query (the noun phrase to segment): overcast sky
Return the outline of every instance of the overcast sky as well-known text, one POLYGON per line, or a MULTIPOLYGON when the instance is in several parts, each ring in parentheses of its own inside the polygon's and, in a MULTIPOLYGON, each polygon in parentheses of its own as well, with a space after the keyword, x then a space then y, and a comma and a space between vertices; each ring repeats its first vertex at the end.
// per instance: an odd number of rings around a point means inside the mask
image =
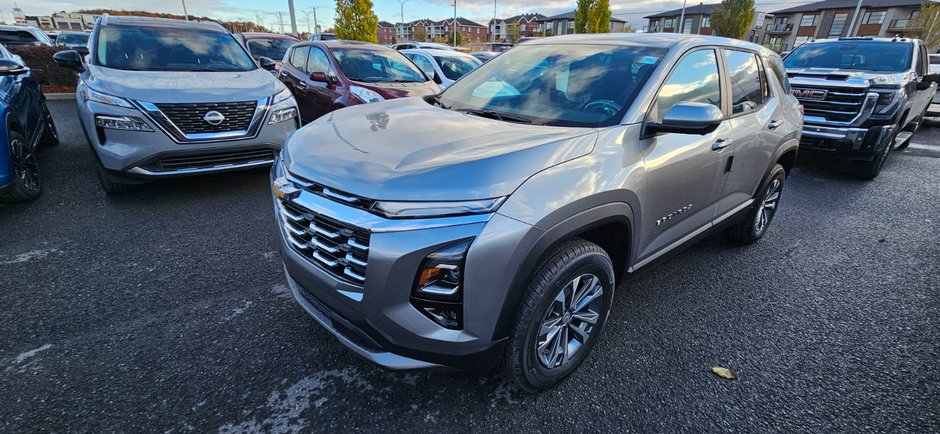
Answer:
MULTIPOLYGON (((277 22, 276 12, 281 11, 285 16, 285 25, 289 25, 287 18, 288 5, 287 0, 185 0, 189 14, 225 19, 257 20, 256 16, 261 15, 262 22, 269 27, 277 22)), ((16 4, 28 15, 46 15, 61 10, 72 11, 85 8, 106 8, 183 14, 181 0, 65 0, 16 0, 16 4)), ((626 20, 635 27, 642 28, 646 23, 642 16, 682 7, 682 0, 611 0, 611 5, 615 17, 626 20)), ((575 0, 496 0, 496 11, 498 16, 505 17, 525 12, 538 12, 548 15, 575 10, 575 0)), ((406 21, 422 18, 440 19, 453 16, 453 0, 407 0, 404 6, 404 17, 406 21)), ((299 31, 305 31, 307 15, 302 12, 317 6, 317 18, 321 26, 332 26, 335 2, 328 0, 295 0, 299 31)), ((457 0, 457 14, 472 19, 484 24, 494 16, 494 0, 457 0)), ((400 21, 401 10, 398 0, 373 0, 377 14, 381 20, 393 22, 400 21)), ((757 9, 768 12, 811 2, 804 0, 757 0, 757 9)), ((0 12, 3 20, 12 20, 13 0, 0 0, 0 12)), ((699 4, 697 0, 689 0, 688 6, 699 4)), ((718 0, 705 0, 705 3, 716 3, 718 0)), ((314 17, 310 14, 311 24, 314 17)))

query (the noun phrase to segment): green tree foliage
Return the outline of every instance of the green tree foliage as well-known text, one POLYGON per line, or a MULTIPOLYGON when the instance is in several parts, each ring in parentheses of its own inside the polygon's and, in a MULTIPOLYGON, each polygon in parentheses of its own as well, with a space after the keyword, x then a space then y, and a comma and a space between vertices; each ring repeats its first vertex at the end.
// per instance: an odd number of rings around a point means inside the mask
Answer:
POLYGON ((589 12, 594 1, 595 0, 577 0, 577 8, 575 14, 575 33, 587 33, 589 12))
POLYGON ((356 40, 377 43, 378 18, 373 9, 373 4, 371 0, 336 0, 336 16, 335 20, 336 34, 338 38, 348 40, 356 40))
POLYGON ((750 29, 756 13, 754 0, 723 0, 721 6, 711 15, 711 26, 716 35, 738 39, 744 39, 750 29))
POLYGON ((588 14, 588 33, 608 33, 610 30, 610 22, 612 14, 609 0, 594 0, 588 14))
POLYGON ((427 41, 427 29, 423 26, 418 26, 413 29, 412 36, 412 40, 419 42, 423 42, 427 41))
POLYGON ((924 3, 921 7, 918 17, 908 24, 908 36, 923 40, 930 52, 934 52, 937 46, 940 45, 940 4, 932 3, 924 3))
POLYGON ((520 39, 521 35, 521 28, 520 24, 516 23, 512 23, 507 25, 507 42, 515 44, 520 39))

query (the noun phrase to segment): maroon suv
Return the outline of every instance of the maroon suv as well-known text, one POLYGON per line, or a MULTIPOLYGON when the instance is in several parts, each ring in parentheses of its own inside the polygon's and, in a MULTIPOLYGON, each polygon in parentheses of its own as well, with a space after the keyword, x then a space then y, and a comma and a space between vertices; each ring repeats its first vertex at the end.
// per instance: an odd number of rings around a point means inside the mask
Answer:
POLYGON ((379 45, 364 42, 335 40, 306 42, 294 45, 286 53, 277 76, 290 89, 298 103, 301 121, 308 123, 334 110, 348 106, 404 97, 433 95, 440 92, 439 87, 408 59, 395 50, 379 45))

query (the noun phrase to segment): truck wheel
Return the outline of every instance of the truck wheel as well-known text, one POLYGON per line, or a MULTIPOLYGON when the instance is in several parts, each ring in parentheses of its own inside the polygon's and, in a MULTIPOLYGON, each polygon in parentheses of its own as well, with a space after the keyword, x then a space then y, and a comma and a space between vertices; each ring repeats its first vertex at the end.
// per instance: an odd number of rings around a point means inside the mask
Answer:
POLYGON ((110 174, 98 163, 96 165, 98 177, 102 188, 108 195, 120 194, 132 191, 136 189, 136 184, 124 183, 120 182, 119 178, 110 174))
POLYGON ((542 263, 529 283, 525 293, 503 357, 502 372, 520 389, 531 392, 547 389, 559 383, 577 368, 596 344, 610 309, 615 286, 612 262, 606 253, 597 245, 582 239, 575 239, 561 245, 542 263))
POLYGON ((0 201, 7 202, 16 202, 32 200, 40 195, 43 187, 36 155, 36 151, 25 137, 17 131, 9 131, 9 145, 14 179, 4 192, 0 194, 0 201))
POLYGON ((885 149, 871 161, 853 161, 851 167, 852 173, 861 178, 868 180, 873 180, 878 177, 884 165, 887 156, 891 150, 894 137, 885 145, 885 149))
POLYGON ((751 244, 760 239, 766 232, 774 217, 779 205, 784 188, 786 177, 785 169, 779 164, 775 164, 765 179, 760 188, 747 218, 742 222, 728 229, 728 236, 734 241, 744 244, 751 244))

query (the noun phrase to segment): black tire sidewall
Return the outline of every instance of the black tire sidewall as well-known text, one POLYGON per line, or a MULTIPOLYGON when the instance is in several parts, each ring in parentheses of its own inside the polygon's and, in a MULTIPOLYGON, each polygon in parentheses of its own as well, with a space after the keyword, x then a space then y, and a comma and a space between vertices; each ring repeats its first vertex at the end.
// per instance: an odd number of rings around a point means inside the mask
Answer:
POLYGON ((755 200, 755 203, 747 221, 750 228, 750 236, 755 240, 764 236, 775 218, 778 209, 774 209, 774 211, 768 220, 761 232, 758 232, 755 226, 755 221, 762 209, 767 192, 771 185, 774 179, 780 179, 779 196, 776 207, 779 208, 780 204, 786 185, 786 173, 784 168, 779 165, 775 165, 768 174, 755 200))
MULTIPOLYGON (((35 190, 29 190, 23 184, 16 166, 11 162, 14 178, 13 185, 9 186, 10 190, 3 199, 13 201, 23 201, 35 199, 40 196, 44 187, 41 172, 38 172, 38 188, 35 190)), ((15 138, 26 144, 30 143, 25 136, 16 131, 11 131, 7 151, 11 153, 12 160, 12 143, 15 138)), ((35 148, 33 151, 33 159, 36 159, 38 165, 38 159, 35 148)))

